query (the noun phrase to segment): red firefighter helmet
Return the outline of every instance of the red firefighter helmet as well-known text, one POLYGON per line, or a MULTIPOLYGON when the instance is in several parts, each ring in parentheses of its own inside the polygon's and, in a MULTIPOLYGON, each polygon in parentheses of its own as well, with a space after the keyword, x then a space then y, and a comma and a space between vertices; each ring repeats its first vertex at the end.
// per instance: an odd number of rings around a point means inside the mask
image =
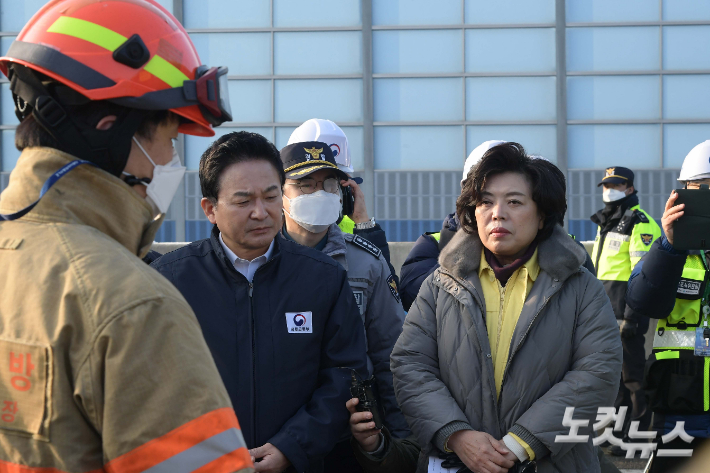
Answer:
POLYGON ((4 57, 0 58, 0 69, 7 76, 10 63, 20 64, 45 75, 67 86, 92 100, 107 100, 127 107, 148 110, 170 110, 183 118, 179 132, 202 136, 214 136, 212 127, 231 120, 227 82, 227 68, 209 68, 202 66, 196 50, 184 28, 168 11, 152 0, 52 0, 36 13, 23 29, 4 57))

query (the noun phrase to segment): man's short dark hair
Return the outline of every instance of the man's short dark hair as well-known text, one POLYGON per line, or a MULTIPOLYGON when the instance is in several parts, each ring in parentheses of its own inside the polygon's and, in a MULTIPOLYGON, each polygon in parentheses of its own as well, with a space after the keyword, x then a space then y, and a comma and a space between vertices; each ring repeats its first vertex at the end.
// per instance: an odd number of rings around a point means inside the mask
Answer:
POLYGON ((528 156, 522 145, 514 142, 508 142, 496 146, 487 151, 479 162, 472 168, 464 182, 461 194, 457 200, 457 211, 463 230, 467 233, 477 233, 477 225, 475 217, 476 206, 481 203, 483 189, 488 179, 496 175, 511 172, 523 175, 530 184, 533 200, 544 219, 543 227, 538 233, 537 240, 541 241, 547 239, 552 233, 555 225, 563 225, 565 212, 567 208, 566 199, 566 187, 564 175, 555 165, 544 159, 528 156))
POLYGON ((260 160, 267 161, 276 169, 282 188, 285 183, 285 174, 278 149, 267 139, 260 134, 242 131, 227 134, 214 141, 203 154, 200 160, 199 171, 200 184, 203 197, 207 198, 214 202, 218 201, 218 196, 220 189, 220 179, 225 169, 236 163, 260 160))

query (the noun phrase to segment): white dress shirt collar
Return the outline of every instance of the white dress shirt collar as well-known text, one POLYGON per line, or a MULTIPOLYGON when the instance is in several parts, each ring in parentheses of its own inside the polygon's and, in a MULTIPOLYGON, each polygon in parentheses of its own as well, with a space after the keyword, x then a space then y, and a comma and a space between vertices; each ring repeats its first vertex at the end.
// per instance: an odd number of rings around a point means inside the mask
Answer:
POLYGON ((265 254, 255 258, 251 261, 243 259, 237 256, 232 250, 228 248, 224 241, 220 231, 219 239, 222 247, 230 261, 238 272, 245 276, 250 283, 252 282, 254 275, 258 268, 269 260, 273 252, 274 244, 273 239, 265 254))

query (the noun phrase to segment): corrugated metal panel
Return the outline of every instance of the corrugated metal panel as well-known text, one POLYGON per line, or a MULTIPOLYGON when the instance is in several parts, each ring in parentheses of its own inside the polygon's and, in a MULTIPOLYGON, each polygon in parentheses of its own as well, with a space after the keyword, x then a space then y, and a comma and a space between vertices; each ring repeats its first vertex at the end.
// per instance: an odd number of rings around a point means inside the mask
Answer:
POLYGON ((444 216, 454 211, 456 199, 460 192, 460 184, 461 174, 457 171, 375 171, 375 205, 374 214, 377 220, 430 220, 441 221, 444 216))

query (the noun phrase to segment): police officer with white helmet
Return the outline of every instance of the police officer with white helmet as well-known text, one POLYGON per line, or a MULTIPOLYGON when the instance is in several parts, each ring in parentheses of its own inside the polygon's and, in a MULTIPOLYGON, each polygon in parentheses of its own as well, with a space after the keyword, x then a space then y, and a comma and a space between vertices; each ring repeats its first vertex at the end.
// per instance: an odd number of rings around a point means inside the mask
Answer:
MULTIPOLYGON (((367 346, 368 370, 374 375, 384 413, 384 423, 393 437, 402 438, 410 435, 409 428, 396 402, 389 362, 391 351, 402 330, 404 315, 396 285, 381 251, 373 244, 358 235, 344 233, 336 223, 341 205, 338 194, 341 183, 347 177, 344 172, 337 168, 331 149, 326 142, 309 141, 290 144, 281 150, 281 157, 286 175, 283 197, 284 223, 282 234, 286 238, 321 251, 342 265, 345 270, 365 327, 367 346)), ((325 471, 338 471, 342 473, 359 470, 350 445, 349 432, 343 432, 343 439, 326 459, 325 471)))
POLYGON ((370 218, 366 206, 364 194, 358 185, 362 183, 362 178, 352 177, 353 170, 350 148, 347 137, 343 131, 336 123, 325 119, 314 118, 308 120, 294 130, 289 139, 288 144, 311 141, 325 142, 330 147, 338 169, 344 173, 339 192, 340 198, 345 204, 337 222, 341 230, 346 233, 357 235, 371 242, 381 250, 387 262, 396 285, 399 286, 399 281, 394 268, 390 262, 390 252, 385 232, 375 221, 374 217, 370 218))

